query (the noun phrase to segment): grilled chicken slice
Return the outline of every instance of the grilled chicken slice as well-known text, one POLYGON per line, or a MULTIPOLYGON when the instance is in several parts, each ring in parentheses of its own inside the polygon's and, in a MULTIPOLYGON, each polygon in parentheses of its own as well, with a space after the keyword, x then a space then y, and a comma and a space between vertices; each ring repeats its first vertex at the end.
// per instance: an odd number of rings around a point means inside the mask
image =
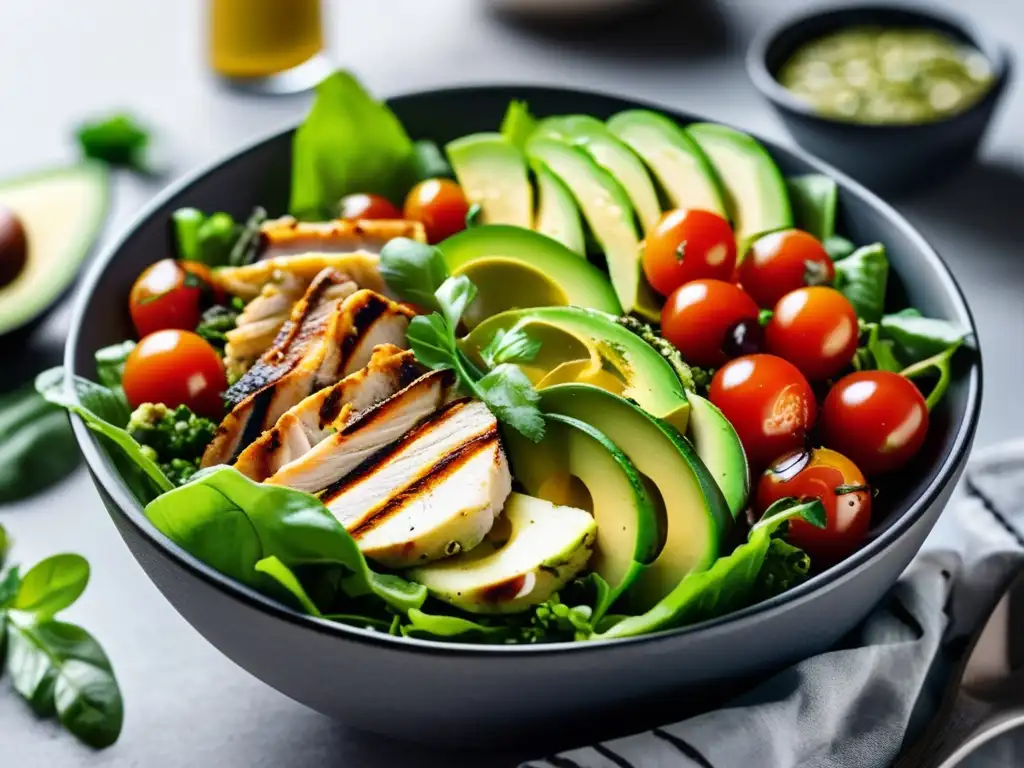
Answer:
POLYGON ((229 294, 249 301, 259 296, 265 285, 294 279, 307 285, 324 269, 330 268, 346 275, 361 288, 369 289, 387 295, 387 288, 378 271, 378 255, 368 252, 360 251, 345 253, 306 252, 300 255, 274 257, 239 267, 227 267, 214 270, 212 277, 214 284, 229 294))
POLYGON ((477 546, 491 528, 511 489, 511 476, 499 438, 497 422, 484 403, 461 398, 446 405, 387 448, 372 457, 321 493, 321 499, 353 537, 367 556, 389 567, 401 568, 436 560, 477 546))
MULTIPOLYGON (((256 481, 264 481, 286 465, 304 456, 322 441, 335 434, 360 416, 413 382, 426 371, 410 353, 390 343, 376 347, 367 366, 349 375, 334 385, 319 390, 285 412, 274 425, 240 453, 235 465, 239 471, 256 481)), ((303 490, 318 491, 336 477, 312 488, 302 486, 303 490)))
POLYGON ((259 259, 271 259, 311 252, 328 253, 348 253, 363 251, 376 254, 391 238, 404 237, 425 242, 425 231, 421 222, 401 219, 389 220, 380 219, 354 220, 341 219, 325 222, 300 222, 289 215, 281 218, 264 222, 260 229, 260 246, 259 259))
POLYGON ((233 461, 243 449, 276 423, 283 413, 313 393, 364 367, 369 362, 374 346, 387 343, 403 346, 411 311, 372 291, 360 290, 342 299, 323 299, 327 286, 340 284, 345 279, 334 270, 326 270, 314 280, 306 294, 293 308, 291 316, 272 347, 224 396, 234 407, 222 422, 203 456, 201 465, 205 467, 233 461))

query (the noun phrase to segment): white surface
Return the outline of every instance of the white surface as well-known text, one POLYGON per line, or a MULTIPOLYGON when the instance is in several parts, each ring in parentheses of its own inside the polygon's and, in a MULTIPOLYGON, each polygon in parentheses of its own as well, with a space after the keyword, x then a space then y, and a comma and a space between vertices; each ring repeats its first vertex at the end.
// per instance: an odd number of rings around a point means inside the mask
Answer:
MULTIPOLYGON (((83 470, 70 481, 33 501, 0 509, 0 519, 18 541, 14 556, 26 564, 58 551, 81 551, 94 565, 93 583, 69 616, 87 625, 104 643, 113 660, 125 694, 127 713, 122 741, 102 753, 92 753, 50 723, 38 722, 0 680, 0 764, 13 766, 200 767, 211 766, 499 766, 509 761, 495 756, 451 756, 359 735, 286 699, 233 666, 202 640, 163 600, 121 543, 83 470)), ((589 42, 584 32, 554 37, 507 26, 485 13, 483 0, 380 0, 376 2, 339 2, 331 6, 332 45, 339 62, 354 69, 379 96, 456 83, 518 82, 581 86, 652 99, 789 140, 743 74, 742 49, 761 23, 803 2, 674 0, 679 18, 641 28, 622 22, 589 42)), ((166 140, 178 173, 204 164, 244 141, 301 116, 308 98, 258 99, 220 91, 203 65, 202 4, 199 0, 150 1, 126 0, 10 0, 0 3, 1 177, 73 159, 69 128, 84 116, 125 106, 146 117, 166 140)), ((1024 304, 1020 300, 1024 269, 1024 99, 1014 87, 993 130, 983 163, 924 197, 898 205, 946 257, 976 311, 986 365, 986 403, 977 442, 986 445, 1024 432, 1024 411, 1018 404, 1024 373, 1024 304)), ((1015 37, 1017 56, 1024 55, 1024 7, 1000 0, 973 0, 969 10, 1004 38, 1015 37)), ((109 232, 121 229, 157 187, 127 177, 119 182, 109 232)), ((46 329, 39 354, 55 356, 65 335, 67 315, 59 312, 46 329)))

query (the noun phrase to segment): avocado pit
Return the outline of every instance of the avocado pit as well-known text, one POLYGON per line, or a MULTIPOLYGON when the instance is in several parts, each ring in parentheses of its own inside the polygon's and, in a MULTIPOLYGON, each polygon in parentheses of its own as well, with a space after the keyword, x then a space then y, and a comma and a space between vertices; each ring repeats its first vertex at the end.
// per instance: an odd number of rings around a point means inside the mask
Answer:
POLYGON ((5 287, 13 282, 23 272, 28 260, 28 242, 27 233, 23 224, 16 214, 8 208, 0 205, 0 288, 5 287))

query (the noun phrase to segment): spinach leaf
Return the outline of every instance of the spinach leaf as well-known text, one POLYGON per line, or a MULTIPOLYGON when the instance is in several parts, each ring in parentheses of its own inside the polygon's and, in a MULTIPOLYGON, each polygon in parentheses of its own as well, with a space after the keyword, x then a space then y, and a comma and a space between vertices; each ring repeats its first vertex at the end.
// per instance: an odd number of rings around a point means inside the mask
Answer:
POLYGON ((454 172, 438 145, 434 142, 429 140, 417 140, 414 145, 416 176, 418 180, 425 180, 435 178, 454 178, 454 172))
POLYGON ((862 324, 867 331, 867 340, 865 344, 857 349, 853 362, 855 370, 882 370, 892 372, 898 372, 904 367, 895 355, 893 341, 880 338, 880 326, 876 323, 862 324))
POLYGON ((378 574, 371 570, 355 542, 337 520, 316 497, 282 486, 272 486, 253 482, 232 467, 221 466, 202 471, 186 484, 155 499, 145 507, 146 516, 162 532, 192 554, 226 575, 261 590, 266 588, 265 575, 280 576, 280 569, 266 562, 260 572, 255 565, 266 558, 273 557, 289 569, 308 564, 333 566, 342 572, 341 587, 348 597, 376 596, 400 612, 421 605, 426 595, 425 588, 392 575, 378 574))
POLYGON ((42 491, 65 478, 78 465, 80 457, 66 414, 30 388, 23 388, 0 398, 0 503, 17 501, 42 491))
POLYGON ((955 324, 945 320, 922 317, 917 310, 911 308, 881 317, 880 326, 881 334, 895 343, 898 353, 906 363, 914 363, 939 354, 953 346, 962 344, 966 339, 967 331, 955 324))
POLYGON ((786 182, 793 211, 796 226, 823 241, 835 234, 835 224, 838 201, 838 188, 836 182, 830 177, 820 174, 807 174, 788 178, 786 182))
POLYGON ((22 578, 18 594, 10 608, 31 614, 38 619, 48 619, 73 604, 84 591, 88 583, 90 572, 89 563, 78 554, 59 554, 45 559, 31 568, 22 578))
POLYGON ((75 625, 50 619, 37 622, 22 614, 10 614, 7 619, 8 635, 7 664, 15 690, 41 715, 49 715, 55 712, 63 726, 81 740, 94 748, 105 748, 116 741, 122 729, 124 712, 121 693, 109 661, 101 646, 87 631, 75 625))
POLYGON ((288 595, 295 598, 300 608, 307 614, 318 617, 322 616, 321 612, 307 593, 295 573, 276 556, 270 556, 257 561, 253 567, 259 573, 266 575, 278 585, 283 588, 288 595))
POLYGON ((449 276, 448 269, 441 251, 435 247, 407 238, 395 238, 386 243, 380 251, 379 269, 381 276, 390 289, 404 301, 410 302, 430 311, 436 311, 440 309, 435 293, 449 276))
POLYGON ((727 614, 750 604, 754 595, 759 575, 770 547, 773 534, 788 520, 798 516, 819 527, 825 526, 825 511, 819 499, 804 503, 788 498, 774 503, 750 530, 747 542, 739 546, 730 554, 720 558, 707 570, 689 574, 662 600, 644 614, 627 617, 593 637, 603 639, 635 636, 692 623, 727 614))
POLYGON ((868 322, 877 322, 883 315, 889 269, 889 265, 883 244, 877 243, 857 249, 849 256, 835 264, 835 274, 834 287, 842 293, 850 302, 860 318, 868 322))
POLYGON ((856 249, 855 244, 849 240, 841 236, 833 234, 822 241, 822 245, 827 253, 835 263, 850 256, 856 249))
POLYGON ((64 369, 58 367, 43 372, 36 378, 35 385, 38 392, 47 400, 79 415, 89 428, 103 436, 118 449, 110 454, 121 475, 137 497, 144 502, 174 487, 157 464, 129 434, 121 425, 127 425, 129 418, 128 409, 122 398, 114 391, 80 377, 74 377, 74 392, 66 388, 64 369))
POLYGON ((121 389, 124 369, 127 358, 135 346, 135 341, 127 340, 123 342, 102 348, 95 353, 95 359, 99 383, 108 388, 116 391, 121 389))
POLYGON ((471 642, 502 642, 513 636, 514 631, 510 626, 496 625, 486 625, 462 617, 427 613, 419 609, 412 609, 407 614, 407 623, 401 625, 401 634, 405 636, 431 639, 438 638, 471 642))
POLYGON ((145 128, 133 117, 127 114, 116 114, 105 118, 81 124, 76 130, 75 135, 84 156, 115 166, 121 166, 144 173, 151 173, 156 170, 148 160, 146 154, 151 139, 149 131, 145 128))
POLYGON ((524 149, 529 138, 537 127, 537 120, 531 113, 525 101, 513 100, 509 104, 500 126, 500 132, 515 146, 524 149))
POLYGON ((387 106, 373 99, 350 73, 338 71, 319 83, 311 110, 296 132, 293 141, 293 159, 290 210, 298 218, 326 219, 344 195, 355 192, 378 193, 394 201, 402 199, 417 177, 417 162, 413 144, 398 119, 387 106))

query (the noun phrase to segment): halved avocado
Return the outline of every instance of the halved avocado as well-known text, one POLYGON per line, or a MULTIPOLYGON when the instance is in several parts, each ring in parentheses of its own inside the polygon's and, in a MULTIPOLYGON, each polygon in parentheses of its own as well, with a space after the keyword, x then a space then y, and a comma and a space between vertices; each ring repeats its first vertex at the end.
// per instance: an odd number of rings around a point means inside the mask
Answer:
POLYGON ((438 245, 451 275, 468 274, 477 286, 479 295, 467 312, 465 320, 470 328, 490 316, 511 307, 549 306, 553 303, 589 307, 615 314, 622 313, 613 288, 603 273, 591 264, 552 239, 527 229, 506 225, 486 225, 468 229, 445 240, 438 245))
POLYGON ((527 228, 533 224, 533 189, 528 177, 526 159, 520 150, 499 133, 475 133, 449 142, 445 149, 458 181, 470 203, 481 205, 483 224, 505 224, 527 228))
POLYGON ((701 149, 675 122, 661 114, 645 110, 628 110, 613 116, 607 123, 609 130, 641 157, 654 174, 672 206, 707 210, 726 216, 725 191, 713 165, 701 149))
POLYGON ((490 318, 472 331, 462 342, 468 354, 480 363, 479 351, 501 330, 523 328, 542 344, 537 357, 521 366, 539 388, 569 382, 593 384, 634 401, 649 413, 668 422, 684 433, 687 428, 689 409, 686 392, 671 365, 649 344, 604 313, 575 307, 539 307, 503 313, 490 318))
POLYGON ((27 259, 24 266, 13 280, 0 288, 0 335, 17 330, 40 318, 69 289, 86 257, 91 250, 105 218, 108 200, 108 171, 100 164, 85 163, 80 165, 47 171, 0 183, 0 205, 12 211, 24 228, 27 242, 27 259))
POLYGON ((534 230, 561 243, 581 257, 585 257, 586 249, 584 233, 580 214, 572 194, 561 180, 540 160, 534 159, 529 162, 537 183, 537 207, 534 225, 534 230))
POLYGON ((749 467, 743 447, 734 428, 718 408, 708 400, 690 391, 688 398, 691 407, 688 434, 696 451, 721 490, 732 516, 736 517, 745 509, 750 489, 749 467))
POLYGON ((657 224, 662 212, 655 187, 643 163, 626 144, 612 134, 603 122, 593 117, 584 115, 572 115, 546 118, 539 123, 534 135, 555 139, 582 147, 599 165, 610 173, 622 186, 628 195, 644 232, 648 231, 657 224))
POLYGON ((641 291, 649 290, 641 273, 640 254, 640 237, 636 226, 632 204, 625 190, 613 176, 601 167, 582 149, 550 138, 538 137, 530 140, 526 146, 529 158, 543 161, 551 171, 562 180, 572 193, 589 228, 605 256, 608 272, 623 310, 628 313, 638 309, 642 304, 658 306, 654 301, 641 302, 641 291))
POLYGON ((494 527, 482 543, 471 550, 409 571, 409 578, 425 586, 433 596, 464 610, 475 613, 520 613, 548 599, 584 569, 592 553, 597 534, 597 525, 591 514, 576 508, 556 505, 541 499, 513 492, 509 497, 494 527))
POLYGON ((556 413, 589 423, 600 431, 624 452, 639 473, 665 521, 666 539, 660 554, 643 572, 629 590, 630 607, 645 611, 663 598, 689 573, 705 569, 718 557, 720 537, 732 521, 727 504, 713 477, 692 447, 678 431, 623 398, 593 386, 581 384, 565 384, 542 390, 540 404, 544 413, 556 413))
POLYGON ((531 442, 514 430, 506 430, 505 443, 514 477, 528 494, 561 505, 586 510, 592 514, 597 524, 597 542, 589 565, 611 586, 612 601, 627 589, 650 563, 657 559, 665 538, 662 521, 638 471, 623 452, 600 431, 585 422, 557 414, 545 414, 546 436, 538 443, 531 442))
POLYGON ((710 123, 697 123, 687 126, 686 131, 709 157, 725 187, 727 207, 741 253, 757 234, 794 225, 786 183, 779 169, 767 151, 753 138, 739 131, 722 125, 710 123))

